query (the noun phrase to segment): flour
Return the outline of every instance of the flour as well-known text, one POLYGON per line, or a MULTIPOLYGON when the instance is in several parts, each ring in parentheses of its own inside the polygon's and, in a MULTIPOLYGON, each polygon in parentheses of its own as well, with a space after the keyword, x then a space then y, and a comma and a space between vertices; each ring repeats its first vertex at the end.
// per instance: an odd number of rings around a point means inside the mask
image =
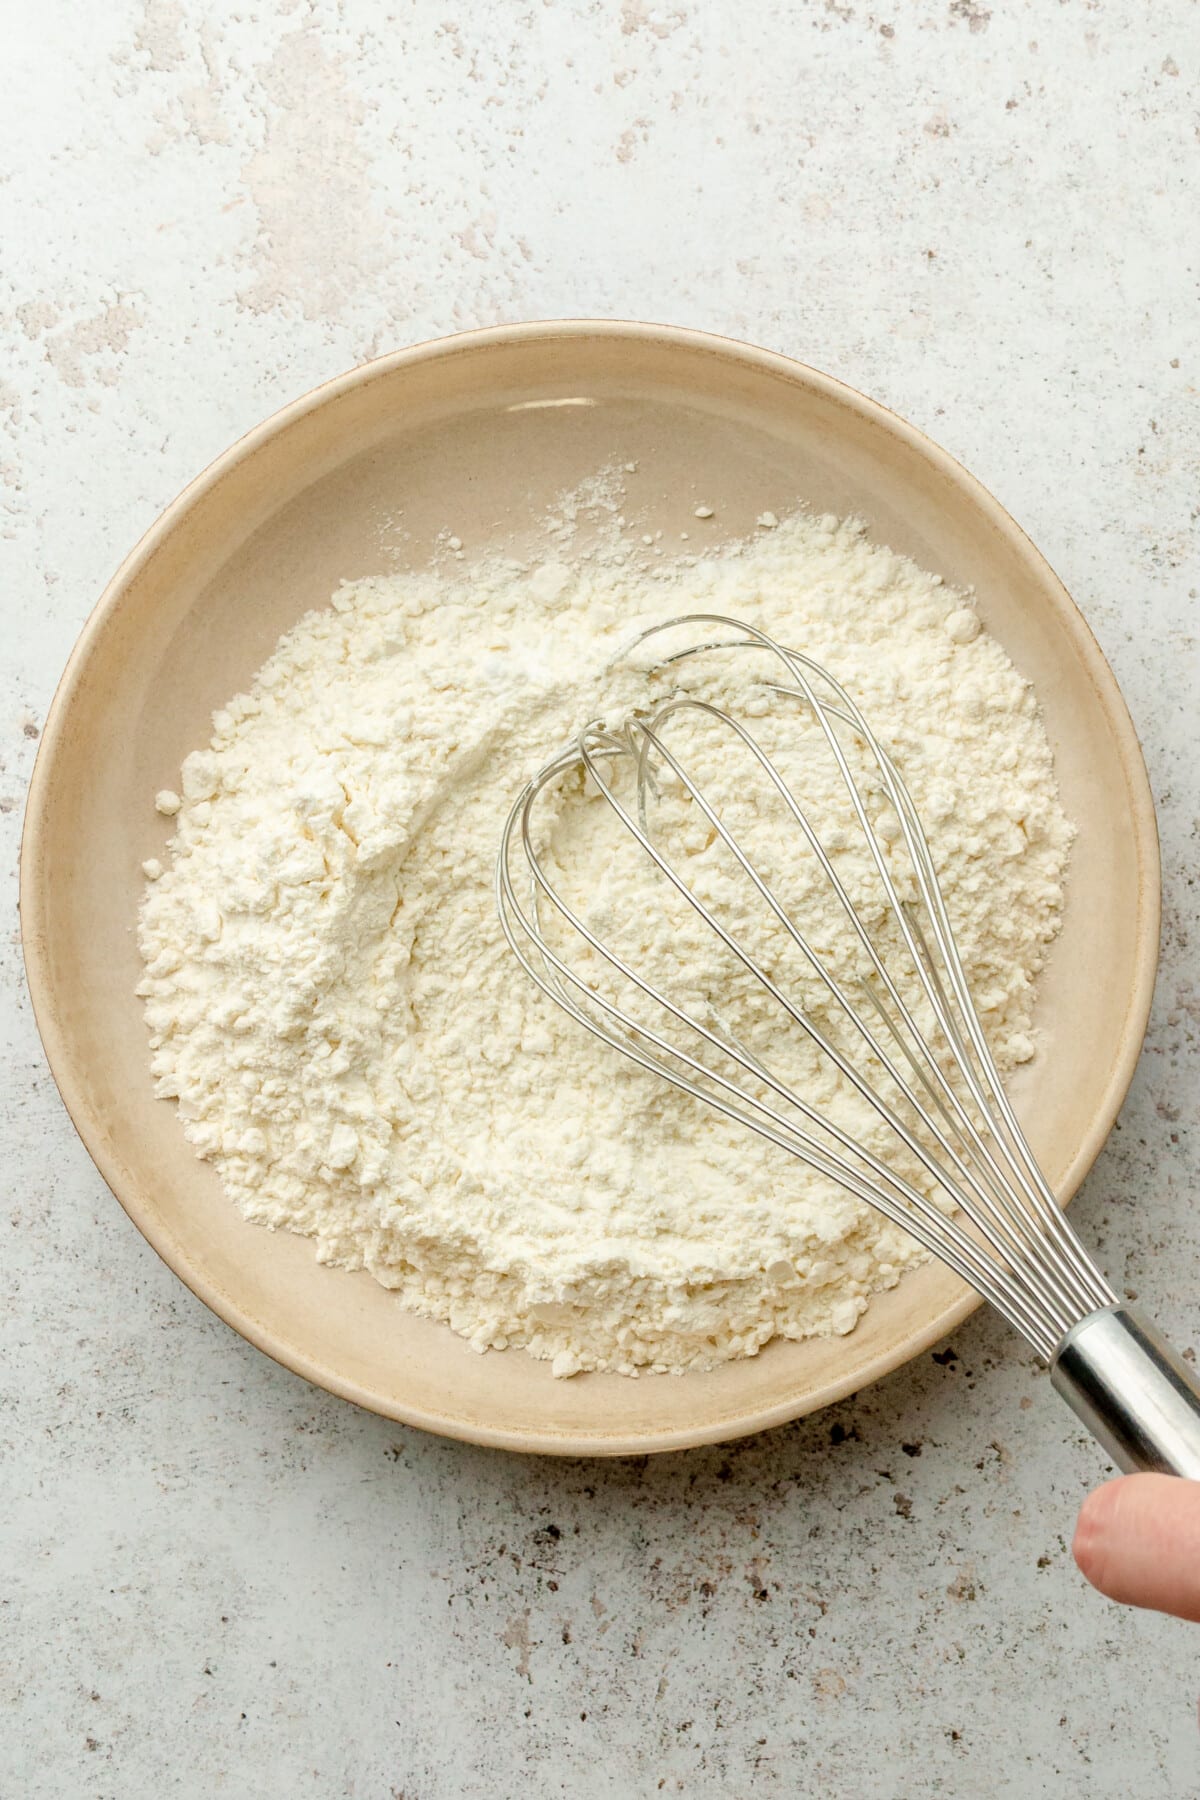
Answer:
MULTIPOLYGON (((756 1352, 770 1339, 842 1332, 922 1254, 905 1234, 774 1147, 667 1088, 588 1036, 523 977, 498 928, 491 883, 500 827, 516 787, 588 719, 645 702, 647 677, 611 660, 641 625, 691 609, 734 614, 806 650, 847 685, 902 769, 930 837, 969 979, 1002 1069, 1033 1057, 1033 983, 1059 922, 1069 838, 1034 697, 962 595, 833 518, 761 516, 754 539, 711 558, 677 561, 621 537, 620 514, 601 483, 590 497, 612 515, 608 554, 572 554, 577 501, 558 507, 541 564, 464 566, 346 585, 283 639, 250 688, 214 715, 212 743, 184 760, 172 840, 165 866, 150 867, 138 925, 156 1093, 176 1101, 185 1132, 250 1220, 311 1235, 320 1261, 367 1269, 411 1307, 448 1323, 478 1349, 523 1346, 565 1376, 583 1368, 685 1370, 756 1352)), ((681 967, 645 872, 614 865, 588 902, 609 920, 653 915, 648 952, 681 967)), ((886 1155, 886 1135, 831 1065, 792 1045, 793 1075, 825 1110, 886 1155)), ((719 989, 694 995, 758 1030, 728 969, 700 969, 719 989)), ((812 796, 814 822, 836 835, 844 802, 831 790, 812 796)), ((836 957, 839 929, 813 888, 801 896, 836 957)), ((720 901, 723 877, 696 840, 694 878, 720 901)))

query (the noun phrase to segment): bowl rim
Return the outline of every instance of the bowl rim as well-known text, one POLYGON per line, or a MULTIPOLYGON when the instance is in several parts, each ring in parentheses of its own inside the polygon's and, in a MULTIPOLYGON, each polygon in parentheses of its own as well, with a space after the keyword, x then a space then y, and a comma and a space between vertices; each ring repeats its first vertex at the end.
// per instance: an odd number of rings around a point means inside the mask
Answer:
POLYGON ((883 1352, 805 1395, 799 1406, 786 1400, 739 1415, 732 1433, 728 1415, 697 1426, 593 1437, 475 1425, 422 1407, 394 1403, 277 1336, 231 1300, 180 1249, 165 1222, 142 1208, 137 1193, 124 1194, 102 1119, 87 1099, 70 1036, 53 1001, 42 871, 54 767, 76 690, 107 616, 196 502, 274 436, 345 393, 421 363, 523 342, 593 337, 696 350, 804 385, 888 431, 966 494, 1056 594, 1062 625, 1104 696, 1133 815, 1141 923, 1124 1033, 1098 1110, 1058 1188, 1063 1205, 1073 1197, 1110 1134, 1138 1063, 1153 998, 1161 923, 1161 867, 1155 810, 1142 748, 1123 695, 1091 628, 1051 565, 989 489, 937 443, 894 411, 835 377, 779 352, 721 334, 670 324, 586 317, 538 320, 487 327, 431 338, 358 364, 297 397, 244 433, 179 491, 123 559, 85 620, 51 699, 29 785, 21 838, 19 904, 22 946, 32 1008, 51 1073, 70 1119, 99 1173, 129 1218, 165 1264, 208 1309, 265 1355, 315 1385, 389 1419, 480 1446, 564 1456, 616 1456, 666 1453, 751 1435, 825 1408, 892 1373, 954 1330, 984 1302, 969 1291, 907 1340, 903 1353, 883 1352))

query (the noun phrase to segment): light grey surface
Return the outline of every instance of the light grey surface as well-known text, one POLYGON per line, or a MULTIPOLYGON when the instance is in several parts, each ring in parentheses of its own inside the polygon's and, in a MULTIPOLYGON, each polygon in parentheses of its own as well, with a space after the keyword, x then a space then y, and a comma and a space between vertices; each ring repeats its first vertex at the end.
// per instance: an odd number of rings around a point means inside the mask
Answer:
MULTIPOLYGON (((192 0, 49 0, 9 16, 9 101, 0 113, 0 454, 0 828, 12 894, 25 778, 58 671, 105 578, 171 495, 236 435, 319 380, 383 349, 462 327, 539 315, 612 314, 692 323, 770 344, 849 380, 924 426, 995 490, 1063 574, 1110 656, 1144 737, 1163 830, 1166 910, 1162 971, 1148 1050, 1120 1125, 1076 1208, 1107 1269, 1184 1348, 1200 1329, 1196 1138, 1200 953, 1191 941, 1198 860, 1196 195, 1200 11, 1188 0, 1013 4, 649 0, 454 7, 441 0, 279 0, 238 8, 192 0)), ((1085 1588, 1067 1553, 1077 1502, 1102 1470, 1098 1455, 1005 1328, 979 1315, 944 1349, 834 1412, 730 1449, 617 1465, 522 1461, 434 1440, 353 1411, 276 1368, 207 1315, 147 1249, 97 1178, 58 1104, 30 1017, 11 906, 3 944, 3 1388, 0 1792, 52 1796, 358 1796, 380 1800, 516 1795, 1133 1796, 1197 1792, 1200 1636, 1182 1624, 1114 1610, 1085 1588)))

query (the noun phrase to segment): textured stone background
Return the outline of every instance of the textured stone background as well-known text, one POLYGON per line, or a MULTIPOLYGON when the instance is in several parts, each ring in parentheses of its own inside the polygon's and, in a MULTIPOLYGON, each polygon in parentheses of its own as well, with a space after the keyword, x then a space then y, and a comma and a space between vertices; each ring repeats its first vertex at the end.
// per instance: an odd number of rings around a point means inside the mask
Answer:
MULTIPOLYGON (((607 313, 703 325, 789 351, 862 387, 925 427, 989 483, 1051 557, 1100 635, 1143 732, 1163 828, 1167 906, 1162 971, 1148 1051, 1120 1125, 1077 1206, 1116 1281, 1141 1292, 1184 1345, 1200 1324, 1196 1136, 1200 962, 1192 943, 1200 784, 1197 772, 1199 11, 1193 1, 771 0, 549 0, 466 8, 441 0, 40 0, 9 12, 0 141, 0 537, 5 627, 0 694, 0 827, 13 897, 24 783, 56 676, 107 575, 170 496, 241 431, 321 379, 386 348, 467 326, 539 315, 607 313)), ((524 1461, 440 1442, 355 1412, 279 1370, 211 1318, 154 1258, 100 1183, 58 1104, 28 1011, 12 907, 3 945, 3 1363, 0 1791, 12 1796, 355 1796, 384 1800, 516 1795, 1135 1796, 1197 1792, 1200 1636, 1183 1625, 1113 1610, 1083 1586, 1066 1551, 1077 1503, 1101 1465, 1004 1328, 979 1316, 947 1347, 837 1411, 728 1450, 611 1466, 524 1461)))

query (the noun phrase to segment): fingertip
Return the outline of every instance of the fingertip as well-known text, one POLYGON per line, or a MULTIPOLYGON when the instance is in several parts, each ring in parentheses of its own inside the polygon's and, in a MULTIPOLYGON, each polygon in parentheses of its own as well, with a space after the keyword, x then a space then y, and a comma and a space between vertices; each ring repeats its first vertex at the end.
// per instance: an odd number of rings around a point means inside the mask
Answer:
POLYGON ((1122 1484, 1128 1477, 1115 1477, 1088 1494, 1079 1511, 1072 1543, 1072 1555, 1078 1567, 1090 1584, 1104 1592, 1105 1570, 1109 1559, 1113 1527, 1120 1504, 1122 1484))
POLYGON ((1156 1473, 1136 1473, 1107 1482, 1089 1496, 1080 1510, 1073 1547, 1076 1562, 1088 1581, 1111 1600, 1170 1613, 1182 1618, 1200 1620, 1200 1483, 1156 1473))

